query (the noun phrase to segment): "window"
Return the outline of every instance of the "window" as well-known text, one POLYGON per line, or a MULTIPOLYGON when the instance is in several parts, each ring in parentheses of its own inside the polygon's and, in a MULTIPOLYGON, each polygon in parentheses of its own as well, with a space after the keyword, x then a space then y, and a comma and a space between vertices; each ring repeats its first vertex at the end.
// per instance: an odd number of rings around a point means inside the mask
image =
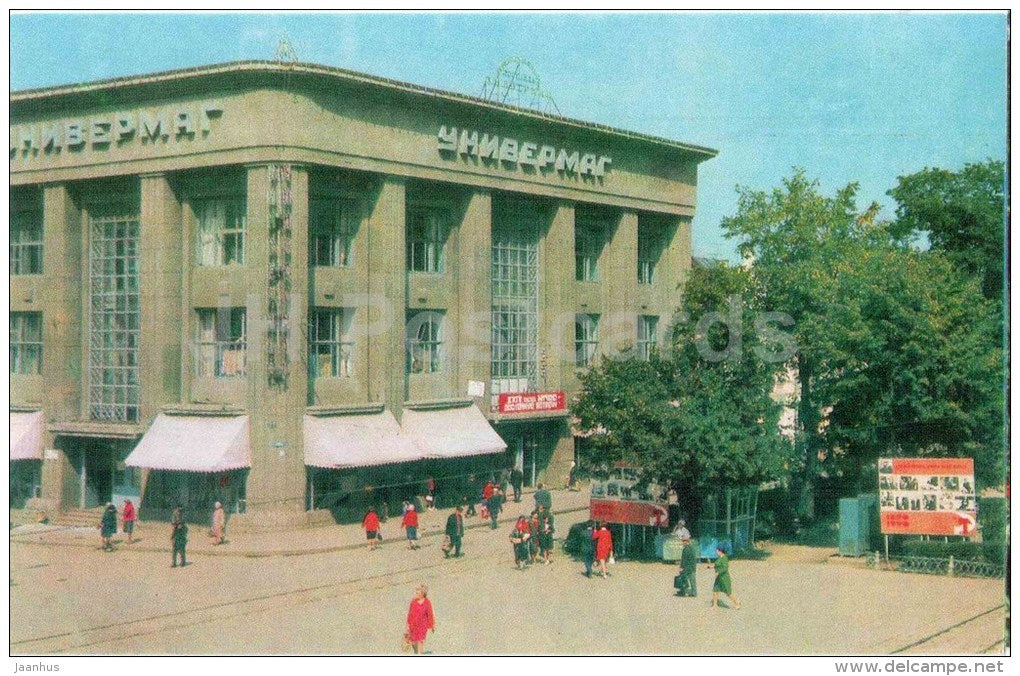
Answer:
POLYGON ((196 375, 202 377, 228 378, 244 376, 246 371, 246 309, 242 307, 230 308, 205 308, 197 310, 198 318, 197 335, 195 346, 196 375))
POLYGON ((42 274, 43 236, 42 211, 30 208, 28 209, 12 209, 10 213, 10 220, 9 263, 11 275, 29 275, 42 274))
POLYGON ((661 235, 644 222, 639 222, 638 235, 638 262, 637 275, 639 284, 652 284, 656 265, 661 253, 661 235))
POLYGON ((492 322, 492 394, 494 407, 501 392, 522 392, 533 391, 537 384, 538 322, 538 226, 535 211, 519 207, 502 215, 494 225, 491 266, 492 322))
POLYGON ((223 266, 235 264, 240 265, 244 264, 246 209, 245 199, 211 199, 198 201, 194 204, 197 223, 198 247, 197 261, 199 266, 223 266))
POLYGON ((356 205, 352 202, 333 198, 328 198, 310 200, 310 218, 309 222, 310 238, 310 265, 318 267, 349 267, 352 263, 351 255, 353 242, 357 231, 356 205))
POLYGON ((637 343, 638 357, 645 361, 650 361, 651 356, 657 346, 657 333, 658 317, 642 315, 638 319, 638 328, 637 343))
POLYGON ((594 363, 598 345, 598 326, 599 316, 592 314, 577 314, 575 320, 575 343, 576 363, 577 367, 588 367, 594 363))
POLYGON ((107 422, 132 422, 137 421, 140 385, 139 343, 140 335, 139 247, 140 229, 137 203, 111 203, 92 207, 88 210, 89 228, 88 255, 89 265, 88 350, 87 354, 88 384, 88 414, 90 419, 107 422))
POLYGON ((41 313, 35 312, 13 312, 9 314, 10 340, 10 373, 15 374, 32 375, 42 373, 42 324, 41 313))
POLYGON ((589 214, 577 213, 575 224, 575 281, 599 282, 598 261, 605 244, 608 230, 608 225, 604 219, 589 214))
POLYGON ((311 310, 309 338, 310 376, 313 380, 317 378, 344 378, 353 376, 354 344, 352 333, 354 310, 350 308, 315 308, 311 310))
POLYGON ((412 374, 425 373, 435 373, 442 370, 442 325, 443 313, 439 311, 425 310, 408 314, 406 333, 407 353, 407 372, 412 374))
POLYGON ((408 211, 407 220, 407 264, 409 272, 442 273, 444 269, 444 246, 446 237, 445 212, 434 208, 413 208, 408 211))

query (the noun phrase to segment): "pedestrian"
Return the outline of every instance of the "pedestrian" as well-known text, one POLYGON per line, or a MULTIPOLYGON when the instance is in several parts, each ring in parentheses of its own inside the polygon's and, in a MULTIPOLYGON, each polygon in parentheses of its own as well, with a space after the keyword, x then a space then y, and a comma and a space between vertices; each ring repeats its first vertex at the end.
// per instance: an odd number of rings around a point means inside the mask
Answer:
POLYGON ((595 558, 595 544, 594 540, 596 533, 595 525, 594 521, 589 520, 586 525, 584 531, 584 537, 581 544, 581 551, 585 566, 585 576, 590 579, 595 558))
POLYGON ((488 503, 495 489, 493 482, 490 479, 485 485, 482 490, 481 511, 481 517, 485 519, 489 518, 489 514, 488 503))
POLYGON ((449 543, 450 549, 443 552, 447 559, 450 555, 451 549, 455 558, 463 555, 461 551, 462 541, 464 531, 462 507, 458 506, 455 510, 448 518, 446 525, 445 533, 449 538, 449 543))
POLYGON ((489 499, 489 507, 488 507, 491 518, 491 528, 495 529, 498 527, 497 523, 503 502, 503 496, 501 491, 497 486, 493 491, 492 495, 489 499))
POLYGON ((536 491, 534 495, 536 509, 540 505, 544 505, 546 512, 552 513, 552 500, 550 492, 545 488, 543 483, 538 483, 536 491))
POLYGON ((529 542, 529 554, 530 562, 533 564, 537 562, 538 550, 538 541, 539 527, 538 510, 534 509, 530 515, 529 527, 532 536, 529 542))
POLYGON ((682 540, 683 546, 681 556, 679 574, 680 580, 677 591, 677 596, 684 596, 697 597, 697 589, 696 572, 698 560, 698 552, 697 543, 688 536, 682 540))
POLYGON ((601 521, 600 526, 593 536, 595 540, 595 557, 603 578, 608 578, 608 573, 606 563, 613 553, 613 543, 611 534, 605 523, 601 521))
POLYGON ((415 506, 405 501, 405 510, 401 525, 406 531, 406 536, 409 544, 408 548, 413 550, 419 548, 417 541, 418 537, 417 533, 418 527, 418 517, 415 506))
POLYGON ((107 504, 101 518, 100 527, 104 551, 113 551, 112 538, 117 529, 117 512, 114 504, 111 502, 107 504))
POLYGON ((510 469, 505 468, 500 471, 499 478, 499 487, 504 496, 506 495, 509 485, 510 469))
POLYGON ((368 549, 371 551, 375 549, 377 543, 380 538, 380 521, 378 515, 374 506, 370 506, 363 520, 363 527, 365 531, 368 544, 368 549))
POLYGON ((540 554, 543 558, 546 566, 552 562, 551 557, 554 540, 554 530, 553 515, 545 510, 544 505, 539 505, 538 510, 538 514, 539 528, 538 533, 540 554))
POLYGON ((213 540, 213 545, 219 545, 223 543, 225 534, 225 513, 221 503, 217 501, 214 506, 212 521, 211 535, 213 540))
POLYGON ((513 546, 515 565, 517 569, 523 570, 528 563, 529 556, 528 547, 528 541, 530 538, 530 528, 527 521, 522 514, 518 519, 510 535, 510 540, 513 546))
POLYGON ((435 617, 433 607, 427 596, 428 591, 426 585, 422 584, 416 590, 415 598, 411 601, 407 617, 407 631, 404 638, 413 646, 415 654, 422 654, 424 650, 424 644, 426 635, 429 630, 435 631, 435 617))
POLYGON ((685 519, 679 519, 676 527, 674 531, 675 536, 682 541, 691 539, 691 534, 686 525, 685 519))
POLYGON ((182 507, 179 506, 173 511, 171 540, 172 542, 172 567, 177 567, 178 553, 180 556, 181 567, 186 567, 186 548, 188 537, 188 527, 184 520, 182 507))
POLYGON ((565 488, 572 491, 575 490, 574 485, 575 485, 576 477, 575 473, 576 471, 576 461, 571 461, 570 467, 566 479, 565 484, 565 488))
POLYGON ((430 476, 427 482, 427 493, 426 497, 427 509, 429 511, 434 511, 436 507, 436 483, 434 478, 430 476))
POLYGON ((730 602, 734 610, 741 607, 739 602, 732 594, 732 584, 729 572, 729 560, 725 550, 720 545, 716 550, 718 557, 715 562, 715 566, 716 577, 713 585, 712 604, 712 608, 718 608, 719 593, 724 594, 730 602))
POLYGON ((123 530, 127 537, 127 543, 130 544, 133 542, 133 531, 135 523, 137 519, 135 508, 131 500, 125 500, 122 512, 123 530))
POLYGON ((475 473, 468 476, 467 494, 465 498, 467 507, 465 514, 465 516, 475 516, 477 513, 475 507, 475 503, 478 499, 479 495, 479 489, 477 479, 475 473))
POLYGON ((523 472, 520 467, 515 466, 511 472, 510 479, 513 490, 515 504, 521 502, 521 495, 523 483, 523 472))

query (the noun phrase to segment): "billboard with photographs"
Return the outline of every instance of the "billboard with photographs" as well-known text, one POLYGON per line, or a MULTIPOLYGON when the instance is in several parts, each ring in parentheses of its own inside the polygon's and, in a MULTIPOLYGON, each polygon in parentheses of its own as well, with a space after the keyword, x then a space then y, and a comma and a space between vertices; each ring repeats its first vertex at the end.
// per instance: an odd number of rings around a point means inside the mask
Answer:
POLYGON ((969 458, 880 458, 878 464, 879 498, 882 534, 910 534, 971 536, 976 530, 976 499, 973 460, 969 458))

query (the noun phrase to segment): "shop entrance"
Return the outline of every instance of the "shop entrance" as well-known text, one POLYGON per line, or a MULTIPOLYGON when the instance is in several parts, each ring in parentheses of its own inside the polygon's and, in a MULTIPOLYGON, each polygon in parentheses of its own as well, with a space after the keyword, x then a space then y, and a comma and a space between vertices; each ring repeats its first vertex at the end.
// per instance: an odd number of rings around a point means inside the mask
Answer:
POLYGON ((137 501, 140 491, 140 473, 124 466, 124 460, 134 445, 133 441, 116 439, 78 438, 73 441, 71 453, 72 461, 78 476, 79 484, 78 507, 86 509, 104 505, 109 502, 119 503, 126 499, 137 501))
POLYGON ((524 485, 530 487, 536 485, 538 446, 539 448, 538 436, 534 430, 522 430, 521 434, 517 436, 513 440, 515 452, 514 466, 522 471, 524 476, 524 485))

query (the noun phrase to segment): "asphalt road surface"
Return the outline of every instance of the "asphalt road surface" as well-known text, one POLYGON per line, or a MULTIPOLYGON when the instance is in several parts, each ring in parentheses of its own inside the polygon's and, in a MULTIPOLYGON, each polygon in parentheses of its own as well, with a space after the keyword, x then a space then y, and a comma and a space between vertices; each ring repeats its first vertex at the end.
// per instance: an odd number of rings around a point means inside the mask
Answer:
POLYGON ((418 551, 407 551, 403 542, 391 541, 376 550, 259 558, 194 555, 186 568, 170 569, 169 554, 133 551, 126 545, 113 554, 91 549, 11 543, 11 654, 398 654, 408 605, 418 582, 428 583, 437 618, 437 630, 427 638, 426 649, 436 654, 850 654, 999 652, 1003 644, 1003 581, 951 578, 871 570, 854 566, 792 560, 734 561, 730 569, 742 610, 709 608, 712 570, 704 565, 698 575, 700 598, 676 598, 671 587, 675 566, 662 563, 618 562, 608 580, 584 578, 581 564, 558 552, 554 563, 518 572, 513 566, 507 527, 467 531, 463 559, 444 559, 435 538, 418 551))

